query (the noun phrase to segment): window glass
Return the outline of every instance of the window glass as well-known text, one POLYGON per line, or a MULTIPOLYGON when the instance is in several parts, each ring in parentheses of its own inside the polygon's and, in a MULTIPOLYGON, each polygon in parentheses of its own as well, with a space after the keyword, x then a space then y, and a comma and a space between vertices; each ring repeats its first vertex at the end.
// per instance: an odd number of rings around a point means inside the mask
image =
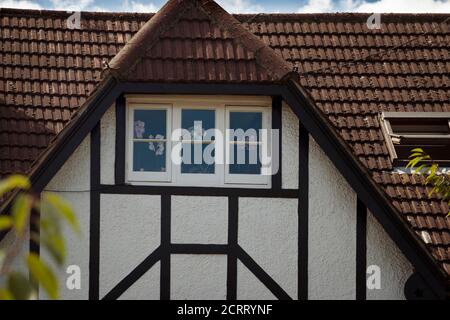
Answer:
POLYGON ((450 135, 450 127, 447 119, 443 118, 431 119, 423 119, 400 118, 396 119, 390 119, 391 128, 394 134, 417 135, 450 135))
POLYGON ((266 170, 270 165, 265 160, 271 161, 271 156, 267 155, 261 160, 261 152, 270 152, 273 148, 269 139, 267 149, 263 144, 266 140, 262 130, 267 129, 270 123, 270 99, 266 98, 256 101, 261 101, 261 105, 255 103, 253 99, 248 103, 230 104, 239 101, 235 99, 225 100, 202 97, 196 98, 192 96, 178 97, 172 100, 169 96, 155 96, 151 100, 130 96, 127 100, 127 134, 128 140, 126 144, 126 181, 130 183, 154 185, 159 185, 163 182, 167 185, 217 187, 244 187, 248 185, 259 185, 264 188, 270 188, 270 172, 266 170))
POLYGON ((133 171, 150 172, 166 172, 166 152, 167 134, 166 119, 167 115, 166 110, 134 110, 133 133, 133 171))
POLYGON ((410 160, 410 156, 414 148, 421 148, 436 162, 442 165, 448 165, 450 162, 450 154, 448 150, 450 150, 450 118, 444 114, 428 113, 415 113, 389 112, 383 114, 381 123, 384 136, 386 140, 388 150, 394 166, 405 166, 410 160))
POLYGON ((261 164, 259 159, 260 145, 260 134, 259 130, 262 129, 262 112, 236 112, 232 111, 229 115, 230 129, 229 127, 231 136, 230 139, 230 160, 232 160, 229 166, 229 174, 261 174, 261 164))
POLYGON ((166 115, 166 110, 134 110, 134 138, 146 139, 147 138, 155 138, 157 135, 165 139, 167 134, 166 121, 167 113, 166 115))
POLYGON ((252 132, 256 132, 257 139, 254 140, 259 140, 259 130, 262 129, 262 112, 233 112, 233 110, 230 114, 230 129, 236 130, 241 129, 244 131, 252 132))
POLYGON ((215 110, 183 109, 181 113, 181 127, 190 133, 190 137, 183 137, 181 173, 190 174, 215 174, 214 155, 214 137, 206 133, 206 131, 215 128, 215 110), (207 153, 212 157, 206 157, 207 153))

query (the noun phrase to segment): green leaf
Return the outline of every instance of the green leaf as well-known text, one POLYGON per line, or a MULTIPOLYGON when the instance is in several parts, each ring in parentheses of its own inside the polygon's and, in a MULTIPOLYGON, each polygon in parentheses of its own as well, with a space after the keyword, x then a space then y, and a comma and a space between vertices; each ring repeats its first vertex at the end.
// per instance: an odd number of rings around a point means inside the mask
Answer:
MULTIPOLYGON (((447 215, 447 217, 450 217, 450 208, 449 211, 447 215)), ((450 199, 448 202, 448 206, 450 207, 450 199)), ((450 186, 449 187, 450 189, 450 186)))
POLYGON ((19 233, 23 231, 25 227, 29 217, 32 205, 32 198, 28 195, 20 194, 16 199, 13 205, 12 210, 12 217, 14 226, 19 233))
POLYGON ((27 277, 20 273, 16 272, 9 273, 7 287, 12 296, 16 300, 29 300, 34 294, 34 290, 32 285, 27 277))
POLYGON ((26 190, 30 188, 31 186, 29 181, 27 177, 20 175, 12 175, 0 182, 0 195, 1 195, 10 191, 17 188, 18 189, 26 190))
POLYGON ((69 203, 65 200, 56 194, 47 192, 43 194, 43 201, 44 201, 54 208, 56 213, 63 217, 69 224, 75 232, 80 232, 80 230, 76 216, 69 203))
POLYGON ((42 285, 49 298, 54 299, 58 299, 59 293, 58 283, 56 278, 54 274, 50 268, 36 255, 36 254, 32 253, 27 256, 27 264, 32 276, 38 283, 42 285))
POLYGON ((45 247, 49 252, 55 261, 58 265, 58 266, 62 266, 65 260, 66 255, 64 239, 63 238, 60 234, 53 234, 45 237, 42 241, 42 242, 45 247))
POLYGON ((409 159, 413 158, 424 155, 421 153, 413 153, 407 158, 411 158, 409 159))
POLYGON ((416 164, 422 160, 424 156, 420 155, 418 156, 417 156, 411 159, 408 163, 406 167, 408 168, 409 167, 414 168, 416 164))
POLYGON ((437 188, 435 185, 429 193, 428 192, 428 196, 430 199, 435 192, 436 192, 437 188))
POLYGON ((6 251, 4 250, 0 250, 0 271, 4 263, 6 256, 6 251))
POLYGON ((424 172, 428 171, 428 166, 425 164, 420 165, 416 170, 415 168, 414 173, 418 174, 422 174, 423 171, 426 171, 424 172))
POLYGON ((59 219, 59 216, 55 213, 55 209, 54 209, 50 207, 49 210, 45 210, 45 215, 41 215, 40 224, 41 233, 44 234, 61 234, 61 223, 59 219))
POLYGON ((413 159, 408 163, 407 167, 409 167, 414 168, 418 162, 422 161, 423 157, 421 156, 419 157, 417 157, 413 159))
POLYGON ((424 152, 422 148, 415 148, 411 150, 411 152, 415 152, 422 153, 423 155, 424 152))
POLYGON ((432 166, 430 168, 430 173, 429 175, 430 177, 434 177, 436 173, 436 172, 438 169, 438 165, 436 164, 432 164, 432 166))
POLYGON ((12 300, 14 299, 12 293, 5 289, 0 289, 0 300, 12 300))
POLYGON ((13 226, 13 220, 8 216, 3 216, 5 215, 1 216, 0 217, 0 231, 4 230, 9 229, 13 226))

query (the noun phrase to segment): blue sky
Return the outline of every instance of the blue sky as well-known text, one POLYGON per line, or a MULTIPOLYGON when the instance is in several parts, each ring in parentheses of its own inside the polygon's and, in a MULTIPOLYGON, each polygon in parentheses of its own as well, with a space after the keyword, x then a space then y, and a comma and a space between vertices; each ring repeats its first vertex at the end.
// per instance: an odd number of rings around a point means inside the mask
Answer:
MULTIPOLYGON (((420 13, 428 12, 445 13, 450 13, 450 0, 275 0, 215 0, 219 3, 227 10, 234 13, 277 12, 367 12, 391 12, 420 13)), ((142 12, 154 12, 158 10, 165 1, 163 0, 0 0, 0 7, 8 7, 38 9, 49 9, 77 11, 119 11, 142 12)))

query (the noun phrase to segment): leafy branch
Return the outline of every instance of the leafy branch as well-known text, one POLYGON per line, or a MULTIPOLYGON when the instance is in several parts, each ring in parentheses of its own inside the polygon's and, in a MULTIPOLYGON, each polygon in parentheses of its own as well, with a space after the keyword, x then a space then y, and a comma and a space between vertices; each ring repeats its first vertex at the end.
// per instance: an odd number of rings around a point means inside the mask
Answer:
POLYGON ((20 190, 12 206, 10 215, 0 215, 0 231, 9 231, 8 236, 13 236, 13 242, 5 248, 0 248, 0 279, 5 279, 4 287, 0 287, 0 300, 8 300, 12 299, 25 300, 37 298, 38 286, 41 286, 49 298, 56 300, 59 296, 59 287, 57 278, 52 267, 38 255, 31 252, 22 257, 22 262, 26 267, 27 273, 13 270, 13 262, 19 258, 22 247, 30 240, 36 244, 40 244, 42 249, 47 251, 52 261, 57 267, 61 268, 65 262, 66 252, 62 228, 63 222, 67 223, 75 232, 79 233, 79 226, 75 215, 69 204, 57 195, 52 193, 43 193, 40 198, 31 192, 31 185, 27 177, 19 175, 13 175, 0 182, 0 197, 14 190, 20 190), (32 212, 40 212, 40 219, 33 220, 32 212))
MULTIPOLYGON (((450 173, 446 172, 439 172, 439 165, 433 161, 433 160, 422 148, 416 148, 411 150, 411 154, 409 157, 409 161, 406 167, 412 169, 413 173, 421 175, 425 177, 424 185, 431 185, 432 189, 429 191, 428 196, 430 197, 434 194, 439 195, 442 199, 442 200, 447 202, 450 207, 450 173)), ((448 213, 447 212, 447 217, 450 216, 450 208, 448 213)))

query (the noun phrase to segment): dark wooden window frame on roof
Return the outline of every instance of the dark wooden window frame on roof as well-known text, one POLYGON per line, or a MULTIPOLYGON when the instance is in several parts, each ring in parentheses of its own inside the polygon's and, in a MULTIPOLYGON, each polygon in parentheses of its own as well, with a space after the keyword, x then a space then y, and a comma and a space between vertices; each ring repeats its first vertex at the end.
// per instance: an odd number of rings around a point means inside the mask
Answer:
POLYGON ((450 112, 383 112, 380 117, 381 128, 384 136, 389 153, 394 166, 406 166, 409 160, 408 157, 412 149, 417 148, 421 148, 430 155, 433 160, 438 163, 445 166, 450 166, 450 126, 450 112))

